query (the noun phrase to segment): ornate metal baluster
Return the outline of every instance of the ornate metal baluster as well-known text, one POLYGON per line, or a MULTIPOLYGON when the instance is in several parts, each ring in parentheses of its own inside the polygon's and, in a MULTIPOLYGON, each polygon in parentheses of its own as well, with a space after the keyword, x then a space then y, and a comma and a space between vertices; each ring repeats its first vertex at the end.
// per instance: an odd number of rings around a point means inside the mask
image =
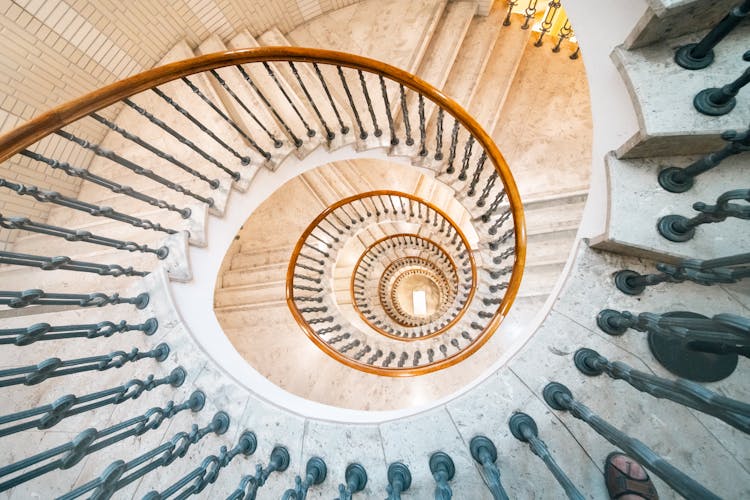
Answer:
POLYGON ((317 63, 313 62, 312 64, 315 71, 324 90, 326 95, 338 121, 342 135, 346 135, 349 131, 349 127, 345 126, 338 109, 333 99, 324 77, 317 63))
POLYGON ((174 435, 171 440, 143 454, 128 462, 118 460, 112 463, 103 471, 99 477, 83 485, 60 497, 59 500, 71 500, 89 492, 95 490, 90 497, 99 500, 109 499, 118 491, 154 470, 171 464, 176 460, 185 456, 193 444, 197 444, 202 438, 211 433, 222 435, 227 431, 230 421, 229 415, 224 412, 219 412, 214 415, 209 425, 200 428, 194 423, 190 432, 180 432, 174 435), (133 470, 145 462, 149 462, 140 468, 133 470))
POLYGON ((132 331, 140 331, 149 336, 156 332, 158 325, 156 318, 151 318, 141 324, 129 324, 123 320, 116 324, 108 321, 95 324, 52 326, 47 323, 38 323, 25 328, 0 329, 0 344, 14 344, 18 346, 26 346, 38 341, 44 341, 73 338, 96 338, 103 337, 107 338, 117 333, 132 331))
POLYGON ((473 135, 470 135, 465 145, 464 155, 461 169, 459 173, 458 180, 465 181, 467 177, 466 172, 467 172, 472 152, 473 144, 475 140, 473 135))
POLYGON ((138 348, 134 348, 128 353, 121 351, 116 351, 109 354, 69 360, 64 361, 58 358, 49 358, 37 364, 23 367, 0 370, 0 387, 5 387, 22 384, 28 386, 35 385, 51 378, 88 371, 102 371, 113 368, 120 368, 125 364, 147 358, 152 358, 159 362, 165 361, 170 351, 169 347, 166 343, 162 343, 150 351, 140 352, 138 348))
POLYGON ((578 59, 580 54, 580 46, 576 46, 576 48, 573 53, 570 54, 569 59, 574 60, 578 59))
POLYGON ((429 460, 429 468, 437 484, 434 495, 436 500, 450 500, 452 497, 452 491, 448 483, 452 480, 455 474, 455 469, 454 462, 448 454, 439 451, 432 454, 429 460))
POLYGON ((296 67, 292 61, 288 61, 290 68, 303 92, 305 95, 308 102, 311 106, 326 132, 326 139, 330 142, 335 138, 335 134, 329 127, 327 123, 312 97, 309 91, 303 81, 296 67))
POLYGON ((310 139, 316 135, 316 131, 312 129, 304 118, 301 113, 288 94, 281 84, 281 83, 268 62, 263 61, 263 64, 268 73, 286 100, 300 120, 306 130, 306 134, 310 139))
POLYGON ((249 75, 241 65, 237 65, 236 67, 240 72, 245 80, 268 108, 276 119, 282 126, 287 133, 292 139, 295 147, 299 148, 303 143, 301 139, 295 135, 291 128, 280 115, 264 94, 255 84, 249 75))
POLYGON ((126 97, 123 101, 126 105, 141 115, 176 139, 181 143, 197 153, 206 160, 215 166, 231 175, 234 173, 213 157, 197 146, 191 141, 175 130, 170 127, 163 121, 158 118, 138 105, 130 99, 126 97))
POLYGON ((368 480, 365 468, 360 463, 352 463, 347 466, 345 473, 345 477, 346 485, 342 484, 339 484, 339 500, 352 500, 353 494, 364 490, 368 480))
MULTIPOLYGON (((707 88, 699 92, 695 97, 693 103, 696 110, 703 114, 711 116, 721 116, 727 114, 733 110, 736 105, 736 96, 742 88, 750 83, 750 67, 745 70, 741 76, 732 82, 719 88, 707 88)), ((747 54, 747 59, 750 60, 750 50, 747 54)))
MULTIPOLYGON (((233 120, 209 98, 194 84, 187 77, 183 77, 182 81, 199 97, 243 138, 249 143, 251 147, 263 156, 267 160, 271 160, 271 154, 263 148, 251 137, 233 120)), ((240 176, 239 172, 227 172, 231 174, 234 180, 239 180, 240 176)))
POLYGON ((64 444, 0 468, 0 477, 31 467, 39 463, 63 455, 58 458, 12 478, 0 484, 0 492, 5 491, 49 472, 60 469, 64 470, 73 467, 88 455, 130 437, 139 436, 150 430, 157 429, 166 420, 185 410, 196 412, 201 410, 205 403, 205 394, 200 391, 194 391, 189 399, 183 403, 176 405, 170 400, 164 408, 154 407, 141 415, 111 426, 100 431, 94 428, 89 428, 80 433, 76 438, 64 444))
POLYGON ((521 27, 521 29, 526 30, 530 27, 530 22, 534 17, 536 13, 537 5, 537 0, 529 0, 528 5, 524 13, 525 19, 524 23, 521 27))
POLYGON ((270 455, 269 465, 264 468, 260 463, 256 467, 256 471, 255 475, 245 475, 241 480, 237 489, 227 497, 227 500, 255 500, 258 489, 264 485, 271 473, 276 472, 283 472, 288 468, 290 461, 290 456, 288 450, 282 446, 275 446, 270 455))
MULTIPOLYGON (((101 186, 115 193, 125 195, 139 200, 156 207, 179 213, 184 220, 192 214, 190 208, 179 209, 174 205, 136 191, 132 188, 115 182, 92 173, 87 170, 74 167, 66 162, 61 162, 44 156, 29 150, 23 150, 19 154, 47 164, 51 168, 64 171, 68 176, 80 178, 101 186)), ((209 199, 212 203, 208 206, 213 206, 213 200, 209 199)))
POLYGON ((484 473, 484 478, 488 488, 493 496, 493 500, 510 500, 502 485, 500 472, 495 463, 497 459, 497 451, 493 442, 488 438, 484 436, 474 436, 470 442, 470 451, 473 459, 482 466, 484 473))
POLYGON ((137 271, 130 267, 126 268, 115 264, 110 265, 79 261, 74 261, 69 257, 63 256, 47 257, 21 253, 0 251, 0 264, 15 265, 34 267, 47 271, 52 270, 68 270, 80 272, 86 272, 98 274, 102 276, 110 276, 114 277, 127 276, 146 276, 150 272, 137 271))
POLYGON ((727 131, 722 134, 721 138, 729 143, 723 148, 706 156, 684 168, 668 167, 660 171, 658 177, 659 184, 666 190, 671 192, 678 193, 684 192, 690 189, 693 185, 695 177, 717 166, 726 158, 743 152, 750 151, 750 128, 740 134, 734 131, 727 131))
POLYGON ((327 473, 327 468, 325 462, 319 457, 311 457, 306 464, 306 476, 303 482, 299 475, 295 477, 295 487, 284 492, 281 500, 305 500, 309 486, 321 484, 325 480, 327 473))
POLYGON ((543 44, 543 38, 546 34, 550 32, 555 17, 558 11, 561 6, 561 2, 558 0, 551 0, 548 5, 548 8, 545 14, 545 16, 542 22, 539 36, 537 40, 534 44, 535 47, 541 47, 543 44))
POLYGON ((199 120, 192 115, 192 114, 164 92, 157 87, 154 87, 150 89, 171 106, 179 113, 187 119, 200 130, 207 135, 224 149, 240 160, 243 165, 248 165, 252 161, 248 156, 243 156, 232 147, 219 137, 199 120))
POLYGON ((556 44, 552 50, 552 52, 556 53, 560 52, 561 46, 564 40, 570 38, 572 35, 572 27, 568 18, 567 17, 564 23, 558 32, 558 40, 556 44))
POLYGON ((257 447, 257 439, 254 433, 250 431, 244 431, 240 437, 238 443, 228 452, 225 446, 220 447, 219 456, 210 455, 203 460, 201 464, 172 485, 160 493, 152 491, 143 496, 143 500, 164 500, 178 493, 177 498, 183 499, 203 491, 208 484, 212 484, 217 480, 221 470, 229 465, 236 456, 242 455, 246 457, 252 455, 257 447), (183 490, 183 488, 189 484, 190 486, 183 490))
POLYGON ((509 0, 508 3, 508 9, 505 18, 503 22, 503 26, 510 26, 511 24, 511 17, 513 9, 517 4, 519 0, 509 0))
POLYGON ((145 380, 133 379, 120 386, 79 397, 71 394, 60 397, 50 404, 0 417, 0 424, 3 425, 41 415, 37 418, 0 429, 0 437, 34 428, 45 430, 51 428, 64 419, 68 417, 111 404, 116 405, 131 399, 137 399, 142 393, 163 385, 168 384, 175 388, 181 386, 186 376, 186 371, 181 367, 177 367, 166 377, 155 379, 153 375, 149 375, 145 380))
POLYGON ((654 473, 685 498, 695 498, 719 500, 719 497, 673 466, 640 441, 625 434, 594 413, 587 407, 574 399, 569 389, 562 384, 553 381, 545 387, 543 393, 544 398, 548 405, 557 411, 569 411, 575 417, 585 422, 601 436, 637 460, 640 464, 654 473))
POLYGON ((750 0, 744 0, 741 4, 733 8, 700 42, 688 44, 679 48, 675 54, 675 62, 685 69, 694 70, 702 69, 708 66, 713 62, 714 58, 713 48, 722 40, 745 18, 750 14, 750 0))
POLYGON ((684 379, 670 380, 633 369, 625 363, 619 362, 612 362, 595 351, 587 348, 577 350, 574 356, 575 366, 584 374, 590 376, 597 376, 604 373, 616 380, 624 380, 639 391, 647 393, 657 398, 670 400, 720 419, 745 433, 750 433, 750 405, 721 395, 708 389, 701 385, 684 379))
POLYGON ((411 474, 407 466, 400 462, 394 462, 389 465, 387 473, 388 484, 387 488, 388 498, 387 500, 401 500, 401 494, 410 488, 412 479, 411 474))
POLYGON ((567 496, 572 500, 584 500, 585 498, 555 461, 548 449, 545 442, 538 437, 538 430, 535 422, 532 417, 524 413, 513 413, 509 423, 509 428, 514 437, 520 441, 528 443, 531 450, 535 455, 542 459, 547 467, 564 490, 567 496))
MULTIPOLYGON (((476 205, 479 207, 483 207, 484 206, 489 195, 497 180, 498 176, 497 169, 496 171, 493 167, 493 171, 487 180, 481 194, 477 201, 476 205)), ((504 197, 504 189, 499 195, 502 194, 504 197)), ((499 204, 499 200, 497 203, 499 204)), ((496 210, 496 204, 495 207, 496 210)))
POLYGON ((373 133, 376 138, 382 136, 382 131, 379 127, 376 116, 369 93, 367 87, 365 79, 364 74, 361 70, 356 70, 358 71, 359 79, 362 90, 366 103, 374 128, 374 132, 373 133))
POLYGON ((469 189, 466 196, 473 197, 476 193, 476 186, 479 180, 483 170, 487 157, 487 153, 483 150, 478 160, 477 165, 473 174, 469 189))
POLYGON ((657 229, 660 234, 667 239, 674 242, 684 242, 692 239, 695 233, 695 228, 701 224, 722 222, 729 217, 750 220, 750 205, 744 206, 730 202, 734 200, 742 200, 750 202, 750 189, 739 189, 726 192, 719 196, 715 205, 710 205, 700 202, 693 204, 693 208, 701 214, 689 219, 680 215, 669 215, 660 218, 657 223, 657 229))
POLYGON ((394 121, 391 109, 391 107, 386 87, 384 78, 382 75, 378 75, 380 84, 381 92, 384 103, 390 134, 390 143, 393 147, 398 144, 399 140, 395 132, 394 121))
POLYGON ((407 101, 405 93, 405 88, 403 84, 399 84, 400 98, 401 107, 402 113, 402 119, 404 124, 406 136, 406 140, 405 142, 407 146, 411 146, 414 144, 414 140, 411 134, 410 118, 408 112, 408 108, 407 101))
MULTIPOLYGON (((129 132, 102 116, 96 113, 91 113, 89 116, 98 122, 104 125, 111 130, 115 131, 123 137, 137 144, 150 152, 176 166, 186 172, 209 184, 212 189, 218 188, 220 184, 219 179, 210 179, 200 172, 195 170, 173 156, 159 149, 142 139, 138 136, 129 132)), ((239 181, 239 172, 234 172, 233 178, 239 181)))
POLYGON ((30 289, 23 291, 0 291, 0 305, 7 305, 12 308, 20 308, 32 305, 72 305, 80 307, 101 307, 105 305, 113 305, 126 303, 135 305, 137 309, 143 309, 149 304, 149 297, 148 293, 142 293, 135 297, 131 298, 125 298, 121 297, 116 293, 109 295, 102 293, 80 294, 54 293, 46 293, 42 290, 38 289, 30 289))
POLYGON ((436 152, 434 158, 437 161, 441 161, 443 158, 442 148, 443 142, 443 131, 444 111, 441 106, 438 110, 437 121, 436 144, 436 152))
POLYGON ((61 227, 39 223, 24 217, 4 217, 0 214, 0 227, 13 230, 22 230, 44 234, 61 238, 74 242, 79 241, 101 245, 131 252, 153 253, 160 259, 165 259, 169 252, 169 248, 165 246, 155 249, 132 242, 119 240, 98 236, 83 230, 69 230, 61 227))
POLYGON ((504 222, 510 219, 511 213, 510 209, 502 213, 488 230, 489 235, 495 235, 500 227, 502 226, 504 222))
POLYGON ((418 96, 418 114, 419 118, 420 140, 420 147, 419 156, 427 156, 428 152, 426 148, 426 130, 425 107, 424 97, 421 93, 418 96))
MULTIPOLYGON (((148 169, 142 167, 112 151, 104 149, 97 145, 82 139, 64 130, 58 130, 54 133, 86 149, 92 151, 96 155, 107 159, 137 174, 148 178, 175 191, 212 206, 213 200, 194 193, 188 189, 161 176, 148 169)), ((43 159, 41 161, 48 161, 43 159)))
POLYGON ((342 68, 337 65, 337 71, 348 101, 351 108, 354 114, 355 120, 360 131, 359 136, 361 140, 365 140, 368 136, 368 133, 364 130, 362 122, 359 113, 355 104, 350 90, 348 86, 347 81, 342 68))
POLYGON ((618 289, 624 293, 631 295, 638 295, 644 291, 645 287, 665 282, 679 283, 687 280, 704 285, 710 285, 720 283, 733 283, 750 276, 750 252, 711 260, 683 259, 674 264, 657 263, 656 268, 662 273, 656 274, 643 275, 631 270, 618 271, 615 275, 615 283, 618 289))
MULTIPOLYGON (((210 70, 210 72, 220 85, 233 99, 251 118, 266 134, 272 140, 274 147, 279 148, 283 147, 283 142, 276 137, 259 119, 241 99, 235 93, 218 73, 216 70, 210 70)), ((254 89, 254 85, 248 75, 246 80, 254 89)), ((246 75, 243 69, 239 66, 237 68, 246 75)))

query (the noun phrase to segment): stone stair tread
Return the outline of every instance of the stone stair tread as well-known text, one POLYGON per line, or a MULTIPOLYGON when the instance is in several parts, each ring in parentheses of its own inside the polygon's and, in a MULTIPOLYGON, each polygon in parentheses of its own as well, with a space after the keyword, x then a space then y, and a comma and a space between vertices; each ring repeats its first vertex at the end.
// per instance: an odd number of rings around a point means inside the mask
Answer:
POLYGON ((226 271, 221 278, 222 285, 220 289, 278 281, 279 278, 286 279, 286 274, 288 266, 288 262, 280 262, 282 263, 269 264, 248 269, 226 271))

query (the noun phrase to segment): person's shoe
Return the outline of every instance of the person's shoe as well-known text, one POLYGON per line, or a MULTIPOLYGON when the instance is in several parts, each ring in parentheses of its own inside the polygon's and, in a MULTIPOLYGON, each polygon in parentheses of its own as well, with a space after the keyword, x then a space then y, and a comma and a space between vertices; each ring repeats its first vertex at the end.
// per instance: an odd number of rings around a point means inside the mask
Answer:
POLYGON ((645 470, 632 458, 620 452, 613 452, 608 455, 605 461, 605 476, 606 486, 611 499, 628 500, 638 500, 642 499, 651 500, 658 500, 659 497, 653 484, 645 470))

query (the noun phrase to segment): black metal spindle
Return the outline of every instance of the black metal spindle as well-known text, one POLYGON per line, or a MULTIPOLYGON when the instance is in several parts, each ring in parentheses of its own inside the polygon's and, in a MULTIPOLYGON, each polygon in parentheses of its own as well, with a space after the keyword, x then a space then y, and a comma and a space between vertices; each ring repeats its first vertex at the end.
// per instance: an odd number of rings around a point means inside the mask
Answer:
POLYGON ((427 156, 428 152, 426 148, 426 129, 425 106, 425 102, 423 94, 418 94, 418 115, 419 119, 420 141, 420 145, 419 156, 427 156))
POLYGON ((215 483, 222 469, 228 466, 236 456, 242 455, 246 457, 252 455, 257 448, 257 439, 254 433, 250 431, 244 431, 235 446, 227 451, 226 446, 221 447, 218 456, 210 455, 203 460, 200 465, 161 492, 151 491, 144 496, 142 500, 165 500, 170 497, 176 495, 180 500, 202 492, 210 484, 215 483))
POLYGON ((657 229, 660 234, 667 239, 674 242, 684 242, 693 238, 695 234, 695 228, 700 225, 710 223, 718 223, 732 217, 746 220, 750 220, 750 205, 743 206, 730 201, 741 200, 750 202, 750 189, 738 189, 723 193, 718 197, 715 205, 707 205, 702 202, 693 203, 693 209, 701 213, 695 217, 689 218, 679 215, 668 215, 660 218, 657 223, 657 229))
POLYGON ((395 131, 394 120, 388 95, 384 77, 382 75, 378 75, 380 84, 381 92, 384 103, 389 128, 390 136, 390 144, 393 146, 397 145, 399 141, 395 131))
POLYGON ((443 452, 438 451, 431 455, 429 461, 429 467, 435 481, 437 483, 434 495, 436 500, 451 500, 452 496, 452 491, 448 483, 452 480, 455 474, 455 466, 453 461, 449 455, 443 452))
MULTIPOLYGON (((707 88, 699 92, 694 98, 693 103, 696 110, 703 114, 711 116, 721 116, 727 114, 733 110, 736 105, 736 96, 742 88, 750 83, 750 67, 748 67, 739 78, 728 84, 718 88, 707 88)), ((750 51, 747 55, 750 56, 750 51)))
POLYGON ((535 421, 528 414, 518 412, 513 414, 509 421, 509 428, 514 437, 520 441, 528 443, 532 452, 542 460, 564 490, 569 499, 574 500, 584 500, 585 498, 560 467, 555 460, 547 447, 545 442, 538 437, 538 429, 535 421))
POLYGON ((60 469, 68 469, 74 466, 89 454, 93 453, 130 437, 140 436, 147 432, 158 428, 166 420, 170 419, 184 410, 199 411, 205 406, 205 394, 200 391, 194 391, 188 400, 176 406, 171 400, 164 408, 154 407, 143 414, 106 428, 100 431, 94 428, 89 428, 83 431, 69 442, 0 468, 0 477, 32 467, 45 461, 47 462, 35 468, 22 473, 0 484, 0 492, 10 489, 49 472, 60 469))
POLYGON ((311 95, 300 74, 296 67, 292 61, 288 61, 289 66, 305 96, 308 102, 314 111, 326 132, 326 138, 330 143, 335 137, 335 133, 331 130, 314 100, 311 95))
POLYGON ((580 46, 576 46, 576 47, 573 53, 570 54, 569 59, 574 60, 578 59, 580 55, 580 46))
MULTIPOLYGON (((244 139, 249 143, 252 148, 263 156, 267 160, 271 160, 271 154, 263 148, 251 137, 232 119, 218 106, 210 99, 191 81, 187 77, 183 77, 182 81, 217 114, 239 134, 244 139)), ((232 176, 234 180, 239 180, 240 176, 239 172, 232 172, 228 171, 232 176)))
POLYGON ((69 360, 64 361, 58 358, 49 358, 37 364, 16 368, 0 370, 0 387, 5 387, 22 384, 27 386, 36 385, 50 378, 88 371, 102 371, 114 368, 120 368, 126 363, 138 361, 142 359, 152 358, 158 362, 164 361, 170 353, 170 348, 166 343, 162 343, 151 350, 142 352, 137 348, 133 348, 130 352, 116 351, 109 354, 69 360))
POLYGON ((7 344, 13 344, 17 346, 26 346, 38 341, 47 341, 74 338, 86 338, 90 339, 103 337, 107 338, 117 333, 133 331, 141 331, 148 336, 153 335, 158 328, 158 321, 153 317, 140 324, 130 324, 123 320, 118 323, 106 321, 95 324, 68 325, 54 326, 47 323, 37 323, 27 327, 20 328, 0 329, 0 345, 7 344))
POLYGON ((556 53, 560 52, 561 46, 564 40, 570 38, 572 35, 572 27, 568 18, 567 17, 564 23, 558 32, 558 40, 555 46, 553 47, 552 52, 556 53))
POLYGON ((525 19, 521 29, 526 30, 531 26, 530 21, 536 16, 537 2, 539 0, 529 0, 528 5, 524 12, 525 19))
POLYGON ((484 168, 487 157, 486 151, 482 150, 482 152, 477 162, 477 164, 473 173, 469 188, 467 192, 467 196, 472 197, 476 194, 476 187, 484 168))
POLYGON ((221 435, 227 431, 230 421, 229 415, 224 412, 217 412, 207 426, 200 428, 194 423, 190 432, 180 432, 174 435, 171 440, 127 462, 120 460, 113 462, 103 471, 99 477, 78 487, 66 494, 59 497, 59 500, 71 500, 94 490, 90 498, 103 499, 109 499, 118 491, 158 468, 170 465, 176 460, 185 456, 191 447, 199 442, 210 433, 221 435))
POLYGON ((403 84, 399 84, 400 102, 402 114, 402 118, 404 125, 406 137, 406 141, 405 142, 407 146, 411 146, 415 143, 411 133, 411 128, 407 102, 405 88, 403 84))
POLYGON ((442 148, 443 142, 443 135, 444 109, 441 107, 439 107, 437 117, 436 145, 436 150, 434 158, 437 161, 441 161, 443 158, 442 148))
MULTIPOLYGON (((44 156, 29 150, 23 150, 19 154, 46 164, 51 168, 61 170, 71 177, 77 177, 88 181, 103 187, 117 194, 122 194, 144 202, 150 205, 179 213, 184 220, 191 215, 191 209, 186 207, 181 209, 163 200, 158 199, 136 191, 131 187, 122 185, 113 181, 92 173, 85 169, 74 167, 66 162, 62 162, 44 156)), ((213 202, 209 197, 211 207, 213 202)))
POLYGON ((316 135, 316 131, 311 128, 281 83, 277 76, 268 62, 264 61, 262 62, 267 72, 274 82, 279 90, 282 94, 301 122, 306 130, 306 134, 309 139, 316 135))
POLYGON ((470 442, 470 452, 473 459, 482 466, 486 483, 492 495, 494 500, 509 500, 508 496, 502 485, 501 476, 499 469, 495 463, 497 460, 497 450, 493 442, 485 436, 480 435, 472 438, 470 442))
POLYGON ((750 127, 746 131, 739 133, 735 131, 727 131, 721 134, 722 139, 728 142, 726 146, 720 150, 713 152, 684 168, 672 167, 668 167, 660 171, 658 177, 659 184, 666 190, 675 193, 681 193, 687 191, 693 186, 695 177, 710 170, 718 165, 726 158, 740 153, 750 151, 750 127))
MULTIPOLYGON (((104 125, 111 130, 116 132, 126 139, 137 144, 160 158, 165 160, 186 172, 209 184, 212 189, 218 188, 220 184, 219 179, 210 179, 200 172, 190 167, 170 154, 163 151, 144 140, 138 136, 120 127, 97 113, 92 113, 88 116, 104 125)), ((235 176, 235 180, 239 180, 239 172, 234 172, 235 176)))
POLYGON ((551 382, 544 388, 543 395, 545 400, 549 406, 558 411, 568 411, 576 418, 585 422, 600 435, 615 446, 621 449, 634 458, 643 466, 653 472, 677 492, 686 498, 695 498, 716 500, 720 498, 701 485, 688 475, 682 472, 652 450, 642 442, 625 434, 594 413, 587 407, 575 399, 568 388, 558 382, 551 382))
POLYGON ((134 110, 139 114, 143 116, 150 122, 162 129, 181 143, 197 153, 206 160, 215 166, 232 175, 233 172, 212 156, 175 130, 169 126, 163 121, 152 114, 140 106, 130 99, 126 97, 123 101, 127 106, 134 110))
POLYGON ((149 304, 149 293, 142 293, 135 297, 129 298, 120 297, 118 293, 108 295, 103 293, 78 294, 58 293, 47 293, 39 289, 28 289, 23 291, 0 291, 0 305, 7 305, 12 308, 20 308, 32 305, 67 305, 82 307, 101 307, 106 305, 133 304, 138 309, 143 309, 149 304))
POLYGON ((150 391, 160 386, 168 384, 175 388, 180 387, 185 380, 186 372, 182 367, 177 367, 167 376, 156 379, 153 375, 149 375, 145 380, 133 379, 119 386, 78 397, 71 394, 64 395, 50 404, 6 415, 0 417, 0 425, 5 425, 22 420, 24 421, 0 429, 0 437, 12 434, 33 428, 44 430, 52 428, 65 418, 108 405, 116 405, 129 400, 135 400, 145 392, 150 391))
POLYGON ((354 114, 355 120, 360 131, 359 136, 361 140, 365 140, 368 136, 368 134, 363 127, 363 125, 359 113, 355 104, 344 73, 342 67, 337 65, 336 67, 343 88, 347 97, 348 102, 351 109, 354 114))
POLYGON ((282 496, 282 500, 305 500, 309 488, 313 485, 319 485, 325 480, 327 473, 327 468, 325 462, 319 457, 312 457, 307 462, 305 470, 305 478, 303 481, 299 475, 295 477, 295 488, 286 490, 282 496))
POLYGON ((226 498, 228 500, 255 500, 258 489, 262 487, 273 472, 283 472, 288 468, 290 461, 290 456, 288 450, 282 446, 275 446, 271 453, 268 466, 264 467, 260 464, 257 465, 255 475, 247 475, 243 476, 236 490, 226 498))
POLYGON ((376 138, 382 136, 382 131, 379 126, 377 120, 376 115, 371 99, 367 86, 364 74, 361 70, 357 70, 358 73, 360 84, 373 125, 374 129, 373 133, 376 138))
POLYGON ((683 46, 678 49, 675 54, 675 62, 685 69, 694 70, 702 69, 710 65, 714 59, 714 54, 713 50, 717 44, 723 40, 750 12, 750 0, 744 0, 741 4, 735 7, 698 43, 691 43, 683 46))
POLYGON ((326 81, 317 63, 313 62, 312 64, 315 71, 321 84, 338 121, 342 135, 346 135, 349 131, 349 127, 344 124, 337 106, 336 105, 326 81))
POLYGON ((91 151, 96 155, 107 159, 129 170, 138 175, 144 176, 170 189, 195 199, 210 206, 213 206, 213 200, 202 196, 195 193, 181 185, 173 182, 153 172, 152 170, 144 168, 114 152, 103 148, 98 145, 80 138, 64 130, 60 129, 55 131, 54 133, 68 140, 77 144, 83 148, 91 151))
POLYGON ((511 24, 511 16, 514 8, 517 4, 519 0, 509 0, 508 3, 508 7, 507 12, 505 18, 503 22, 503 26, 510 26, 511 24))
POLYGON ((551 0, 548 4, 548 8, 545 14, 545 16, 541 24, 539 36, 537 40, 534 44, 535 47, 541 47, 543 44, 543 39, 546 34, 550 32, 556 15, 558 11, 561 6, 561 2, 558 0, 551 0))
POLYGON ((470 159, 472 154, 472 150, 475 139, 473 135, 469 135, 468 139, 465 144, 464 153, 462 164, 458 177, 458 180, 463 181, 467 180, 467 172, 469 165, 470 159))
MULTIPOLYGON (((493 168, 493 171, 487 180, 481 194, 476 203, 477 207, 482 207, 485 205, 486 201, 498 178, 499 177, 496 169, 493 168)), ((493 213, 497 206, 494 201, 490 208, 493 213)), ((504 197, 505 192, 503 189, 497 196, 501 195, 504 197)), ((484 215, 482 219, 484 222, 484 215)), ((496 203, 499 204, 500 200, 496 203)), ((491 212, 487 217, 488 219, 491 212)))
POLYGON ((446 171, 447 174, 453 174, 455 170, 454 163, 456 156, 457 145, 458 143, 459 128, 460 122, 454 117, 454 123, 451 135, 451 142, 449 148, 449 152, 448 165, 446 171))
POLYGON ((140 244, 133 242, 114 239, 96 235, 84 230, 71 230, 56 226, 40 223, 29 219, 25 217, 3 217, 0 213, 0 227, 13 230, 22 230, 44 234, 51 236, 62 238, 68 241, 75 242, 80 241, 100 245, 131 252, 151 253, 157 256, 161 260, 167 257, 170 249, 166 246, 162 246, 156 249, 140 244))
POLYGON ((401 494, 409 489, 411 485, 412 477, 408 468, 403 462, 394 462, 389 465, 387 473, 388 487, 387 485, 388 500, 401 500, 401 494))
MULTIPOLYGON (((345 470, 345 484, 339 484, 339 496, 338 500, 352 500, 353 494, 364 490, 368 479, 365 468, 360 463, 350 463, 345 470)), ((370 361, 368 364, 372 364, 370 361)))
POLYGON ((0 264, 13 265, 32 267, 47 271, 56 270, 68 270, 72 271, 94 273, 103 276, 110 276, 115 277, 126 276, 130 277, 135 276, 143 277, 149 274, 149 272, 135 270, 131 267, 125 267, 114 264, 102 264, 73 260, 69 257, 63 256, 48 257, 22 253, 12 252, 0 251, 0 264))

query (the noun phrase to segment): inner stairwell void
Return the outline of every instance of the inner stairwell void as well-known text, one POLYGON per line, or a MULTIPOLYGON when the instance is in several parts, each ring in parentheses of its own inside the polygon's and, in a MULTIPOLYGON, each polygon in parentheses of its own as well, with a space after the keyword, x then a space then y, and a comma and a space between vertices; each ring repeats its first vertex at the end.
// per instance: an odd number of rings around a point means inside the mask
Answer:
MULTIPOLYGON (((662 190, 658 173, 666 166, 687 166, 740 137, 721 133, 746 130, 750 116, 747 89, 737 91, 735 110, 715 118, 698 113, 691 102, 696 92, 728 83, 747 68, 741 57, 749 27, 742 21, 714 49, 714 63, 704 70, 686 71, 673 61, 675 49, 700 39, 740 2, 646 0, 627 7, 608 1, 598 11, 577 0, 532 9, 532 2, 361 1, 346 6, 311 2, 297 23, 193 35, 164 47, 155 70, 54 110, 0 137, 3 248, 0 323, 0 388, 6 396, 0 410, 0 493, 5 497, 246 498, 606 498, 603 459, 616 446, 637 457, 648 470, 662 498, 740 498, 750 495, 747 392, 743 380, 750 300, 741 253, 750 247, 741 205, 719 223, 698 225, 693 238, 679 244, 660 235, 664 215, 694 215, 694 201, 712 202, 730 189, 745 202, 745 157, 732 154, 682 194, 662 190), (695 320, 714 334, 701 340, 720 369, 681 371, 659 342, 690 333, 695 320), (415 314, 398 287, 416 275, 431 286, 433 317, 415 314), (731 258, 694 274, 681 258, 708 259, 731 258)), ((22 12, 59 28, 54 11, 23 1, 22 12)), ((216 4, 214 18, 233 14, 216 4)))

